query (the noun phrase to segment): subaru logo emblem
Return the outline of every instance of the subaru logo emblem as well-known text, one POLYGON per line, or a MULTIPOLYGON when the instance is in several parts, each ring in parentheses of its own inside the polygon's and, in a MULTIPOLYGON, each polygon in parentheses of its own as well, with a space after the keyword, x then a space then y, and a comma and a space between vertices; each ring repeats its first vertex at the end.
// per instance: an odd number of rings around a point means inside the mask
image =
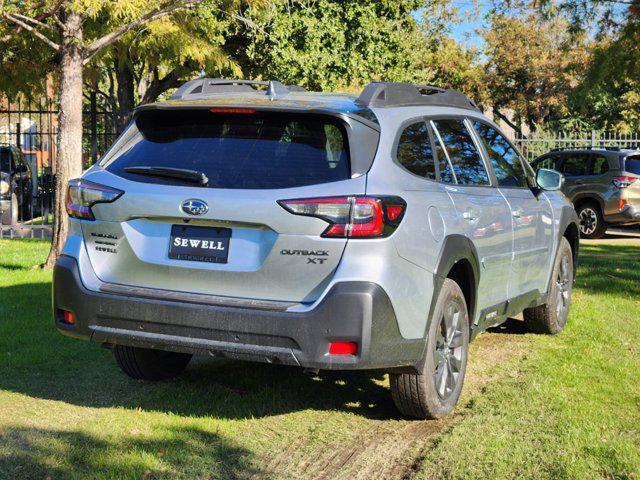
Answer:
POLYGON ((196 199, 189 199, 182 202, 181 206, 181 210, 185 213, 191 215, 201 215, 206 213, 209 208, 206 202, 196 199))

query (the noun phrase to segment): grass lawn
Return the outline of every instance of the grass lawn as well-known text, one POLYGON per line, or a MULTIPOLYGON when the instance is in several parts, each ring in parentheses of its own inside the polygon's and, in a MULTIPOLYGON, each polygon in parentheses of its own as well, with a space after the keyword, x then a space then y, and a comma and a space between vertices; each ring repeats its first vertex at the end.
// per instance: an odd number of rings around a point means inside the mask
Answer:
POLYGON ((390 398, 386 376, 370 373, 303 375, 299 369, 197 358, 180 379, 153 384, 134 381, 119 372, 110 352, 92 344, 62 337, 53 328, 50 309, 50 273, 33 267, 45 259, 48 243, 34 240, 0 240, 0 479, 123 478, 366 478, 640 478, 640 242, 614 245, 610 242, 583 245, 569 323, 564 333, 554 337, 523 334, 521 322, 513 321, 479 337, 473 344, 464 394, 456 414, 437 422, 406 421, 397 415, 390 398))

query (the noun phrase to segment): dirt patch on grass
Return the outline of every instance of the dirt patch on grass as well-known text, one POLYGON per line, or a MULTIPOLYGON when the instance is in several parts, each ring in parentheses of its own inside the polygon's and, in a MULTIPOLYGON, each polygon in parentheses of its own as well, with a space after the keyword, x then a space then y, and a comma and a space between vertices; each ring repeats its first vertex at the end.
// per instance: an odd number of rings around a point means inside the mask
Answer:
MULTIPOLYGON (((415 421, 396 418, 373 420, 346 445, 317 447, 302 458, 297 454, 309 440, 301 438, 289 445, 274 458, 266 459, 262 465, 264 470, 276 478, 292 478, 327 480, 332 479, 389 479, 410 478, 419 468, 419 457, 437 438, 438 434, 456 424, 472 406, 474 396, 479 395, 493 381, 518 374, 518 360, 526 355, 528 343, 522 322, 510 319, 507 323, 481 335, 472 343, 467 373, 463 393, 456 412, 448 417, 437 421, 415 421)), ((388 382, 385 378, 385 384, 388 389, 388 382)))

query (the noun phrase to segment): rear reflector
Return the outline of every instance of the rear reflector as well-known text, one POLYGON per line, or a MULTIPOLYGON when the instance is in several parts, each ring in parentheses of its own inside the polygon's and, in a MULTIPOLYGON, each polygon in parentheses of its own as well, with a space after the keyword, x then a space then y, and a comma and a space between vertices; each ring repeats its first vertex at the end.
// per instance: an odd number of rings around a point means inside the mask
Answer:
POLYGON ((62 323, 69 325, 74 325, 76 324, 76 320, 75 316, 72 312, 68 311, 63 311, 63 314, 62 323))
POLYGON ((357 343, 353 342, 331 342, 329 349, 329 354, 334 355, 357 355, 357 343))
POLYGON ((400 197, 380 196, 348 196, 346 197, 332 197, 284 200, 277 202, 286 210, 296 215, 309 216, 319 218, 330 224, 320 236, 334 238, 372 238, 385 237, 393 233, 400 223, 405 212, 406 204, 400 197))

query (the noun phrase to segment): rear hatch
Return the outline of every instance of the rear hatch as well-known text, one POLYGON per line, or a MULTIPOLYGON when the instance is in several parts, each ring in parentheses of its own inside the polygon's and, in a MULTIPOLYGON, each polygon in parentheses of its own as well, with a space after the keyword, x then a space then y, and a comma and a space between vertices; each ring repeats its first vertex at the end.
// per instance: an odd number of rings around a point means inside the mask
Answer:
POLYGON ((113 202, 96 204, 91 208, 95 221, 82 221, 82 229, 90 261, 99 279, 110 285, 285 302, 311 302, 317 299, 330 280, 341 259, 347 240, 343 238, 321 238, 328 224, 320 218, 294 215, 278 204, 279 200, 365 194, 365 175, 352 176, 349 125, 337 117, 317 114, 262 112, 247 109, 213 108, 209 109, 162 109, 142 111, 101 162, 84 176, 85 180, 121 190, 123 194, 113 202), (188 174, 176 173, 175 168, 189 170, 188 174))
POLYGON ((636 178, 634 182, 627 181, 628 187, 622 189, 622 199, 628 204, 637 208, 640 208, 640 155, 630 155, 625 158, 624 163, 624 175, 630 180, 636 178))

